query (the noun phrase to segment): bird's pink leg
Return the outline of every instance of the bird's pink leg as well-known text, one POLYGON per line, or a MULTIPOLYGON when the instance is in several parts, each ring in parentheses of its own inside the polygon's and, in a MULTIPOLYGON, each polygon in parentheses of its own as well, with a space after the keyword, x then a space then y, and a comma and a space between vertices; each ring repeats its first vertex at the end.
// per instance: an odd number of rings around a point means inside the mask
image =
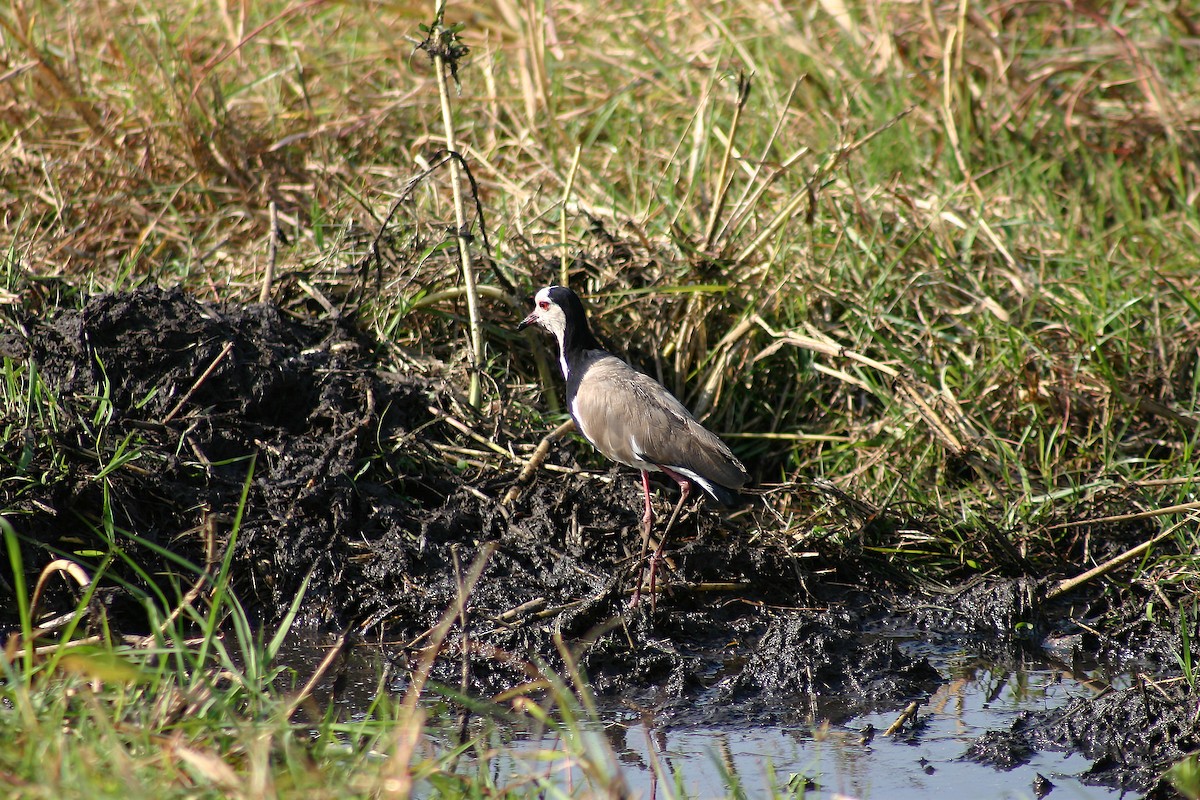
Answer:
POLYGON ((665 468, 659 468, 679 484, 681 495, 675 506, 658 544, 650 560, 649 590, 651 595, 651 605, 653 614, 656 598, 655 588, 657 567, 662 555, 668 535, 674 524, 682 507, 690 495, 691 485, 689 480, 665 468))
POLYGON ((643 526, 646 531, 649 531, 652 521, 652 511, 651 496, 648 472, 643 470, 641 474, 645 498, 645 507, 643 519, 643 526))
POLYGON ((641 553, 639 559, 639 567, 637 580, 633 597, 630 605, 636 607, 640 602, 641 591, 644 574, 653 516, 648 471, 642 470, 641 475, 645 498, 645 509, 642 521, 642 528, 643 536, 641 553))

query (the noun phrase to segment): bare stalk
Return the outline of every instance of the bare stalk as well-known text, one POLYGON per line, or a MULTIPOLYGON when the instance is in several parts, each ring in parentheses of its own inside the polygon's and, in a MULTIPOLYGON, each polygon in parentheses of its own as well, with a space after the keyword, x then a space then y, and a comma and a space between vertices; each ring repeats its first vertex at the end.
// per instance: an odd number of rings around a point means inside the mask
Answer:
POLYGON ((713 246, 718 225, 727 200, 730 187, 728 176, 741 116, 750 94, 750 78, 744 74, 738 76, 738 94, 733 116, 715 187, 715 198, 705 230, 704 248, 708 250, 713 246))
MULTIPOLYGON (((1170 527, 1144 542, 1072 578, 1062 580, 1050 588, 1046 595, 1046 600, 1054 600, 1073 589, 1109 572, 1130 561, 1141 556, 1157 543, 1172 535, 1180 528, 1189 523, 1194 522, 1194 518, 1190 515, 1181 522, 1170 527)), ((1181 508, 1193 508, 1198 504, 1190 503, 1184 505, 1137 514, 1121 515, 1110 519, 1126 518, 1141 518, 1173 512, 1181 508)), ((1084 524, 1093 520, 1084 520, 1079 524, 1084 524)))
POLYGON ((278 210, 276 200, 271 200, 269 204, 270 231, 268 239, 268 259, 259 298, 259 303, 266 303, 270 300, 272 286, 277 265, 278 249, 278 210))
MULTIPOLYGON (((484 360, 483 338, 478 296, 468 238, 468 229, 461 180, 461 167, 453 157, 449 162, 450 178, 456 222, 456 236, 467 299, 470 335, 470 355, 471 371, 469 387, 469 402, 472 407, 479 407, 481 402, 481 388, 480 373, 484 360)), ((446 74, 448 66, 443 47, 437 42, 446 32, 443 26, 444 0, 435 0, 435 19, 429 36, 436 42, 429 50, 433 63, 439 94, 447 151, 458 153, 446 74)))
POLYGON ((568 420, 542 439, 534 453, 521 471, 516 481, 507 491, 502 501, 502 505, 508 505, 515 501, 519 498, 537 470, 541 466, 554 442, 575 428, 574 420, 568 420))
POLYGON ((575 150, 563 195, 560 217, 560 266, 559 285, 568 287, 568 276, 570 257, 567 239, 567 207, 578 168, 581 154, 581 145, 577 144, 575 150))

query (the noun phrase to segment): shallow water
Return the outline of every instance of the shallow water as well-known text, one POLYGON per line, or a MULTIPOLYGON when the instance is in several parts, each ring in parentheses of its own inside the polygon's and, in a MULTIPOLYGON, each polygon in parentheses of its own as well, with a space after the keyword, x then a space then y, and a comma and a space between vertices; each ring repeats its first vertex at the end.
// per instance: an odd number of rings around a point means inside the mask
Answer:
MULTIPOLYGON (((916 727, 909 721, 895 737, 884 734, 900 712, 866 714, 839 725, 823 723, 792 727, 740 727, 735 729, 651 727, 642 717, 618 705, 601 711, 602 720, 588 726, 597 738, 606 740, 634 797, 728 797, 732 780, 750 797, 800 795, 799 787, 808 786, 805 797, 903 800, 907 798, 962 797, 983 800, 1038 797, 1039 775, 1053 784, 1049 798, 1136 798, 1136 794, 1084 784, 1076 776, 1088 770, 1089 760, 1081 756, 1035 751, 1029 762, 1006 771, 962 759, 972 741, 989 730, 1007 730, 1019 713, 1061 707, 1074 697, 1091 697, 1109 683, 1093 672, 1075 673, 1034 660, 1004 664, 992 663, 960 647, 911 640, 902 646, 913 654, 924 656, 949 680, 919 708, 916 727), (874 736, 863 736, 869 725, 875 729, 874 736)), ((494 756, 488 768, 498 785, 553 774, 552 782, 569 791, 584 782, 580 771, 566 766, 567 758, 547 760, 547 754, 562 747, 552 734, 509 731, 500 751, 517 757, 494 756)), ((338 704, 349 717, 365 708, 377 684, 378 662, 370 648, 357 648, 356 667, 338 704)), ((303 674, 320 645, 299 642, 286 658, 303 674)))
POLYGON ((1093 694, 1089 688, 1052 670, 1034 669, 1005 673, 976 669, 947 683, 919 711, 920 728, 914 732, 908 725, 894 738, 883 734, 898 714, 867 714, 841 726, 797 729, 760 728, 734 731, 684 730, 651 733, 639 724, 629 726, 624 737, 626 752, 637 757, 627 762, 626 779, 634 790, 648 797, 655 783, 650 769, 632 765, 652 763, 651 747, 673 774, 684 776, 684 789, 691 798, 726 795, 724 775, 737 775, 748 796, 764 796, 772 788, 781 789, 803 777, 811 783, 809 796, 898 799, 939 797, 990 798, 1033 798, 1039 773, 1055 785, 1053 798, 1118 798, 1120 791, 1083 785, 1073 777, 1091 766, 1085 757, 1035 752, 1030 763, 1005 772, 961 759, 971 742, 987 730, 1006 727, 1019 712, 1061 706, 1072 696, 1093 694), (867 744, 862 733, 868 724, 877 731, 867 744))
MULTIPOLYGON (((659 776, 666 774, 681 782, 686 797, 724 797, 733 775, 747 796, 760 797, 808 785, 807 798, 904 798, 957 797, 982 799, 1035 798, 1039 774, 1053 785, 1052 798, 1131 798, 1137 795, 1083 784, 1075 777, 1091 765, 1083 756, 1034 752, 1029 763, 1006 771, 961 759, 971 742, 988 730, 1006 728, 1019 712, 1059 707, 1073 697, 1094 695, 1095 689, 1054 669, 1030 668, 996 672, 978 665, 943 670, 953 678, 919 709, 917 730, 907 724, 895 738, 883 734, 899 714, 866 714, 844 725, 795 728, 691 729, 651 729, 641 722, 607 723, 606 735, 616 752, 626 781, 637 797, 673 797, 675 785, 663 787, 659 776), (869 724, 877 731, 866 743, 863 732, 869 724)), ((549 736, 524 741, 530 751, 555 749, 556 742, 549 736)))

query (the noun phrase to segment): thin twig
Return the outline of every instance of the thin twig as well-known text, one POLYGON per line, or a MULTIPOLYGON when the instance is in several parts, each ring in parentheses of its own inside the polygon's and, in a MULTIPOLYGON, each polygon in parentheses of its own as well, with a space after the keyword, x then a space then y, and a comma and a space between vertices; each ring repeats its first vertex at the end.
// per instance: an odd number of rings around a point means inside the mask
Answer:
POLYGON ((514 620, 542 609, 545 605, 547 601, 545 597, 537 597, 506 611, 495 617, 496 621, 504 623, 510 622, 514 620))
MULTIPOLYGON (((1173 534, 1183 525, 1193 521, 1193 517, 1188 517, 1146 541, 1120 554, 1073 578, 1062 580, 1050 589, 1046 595, 1046 600, 1053 600, 1081 585, 1109 572, 1118 567, 1142 555, 1154 545, 1173 534)), ((1193 506, 1198 504, 1187 504, 1193 506)))
MULTIPOLYGON (((427 294, 412 303, 411 308, 417 309, 435 305, 445 300, 464 296, 467 290, 463 287, 452 287, 427 294)), ((498 287, 487 285, 477 285, 476 290, 479 295, 486 296, 503 301, 518 311, 524 310, 522 306, 512 294, 506 292, 498 287)))
POLYGON ((897 394, 916 410, 943 445, 952 452, 961 455, 967 452, 961 440, 918 391, 915 386, 901 378, 894 381, 894 388, 897 394))
POLYGON ((1071 527, 1106 523, 1130 521, 1151 518, 1176 513, 1200 509, 1200 501, 1192 502, 1148 511, 1065 522, 1047 526, 1044 530, 1049 531, 1071 527))
POLYGON ((757 236, 732 259, 736 263, 746 262, 768 241, 772 239, 783 225, 792 219, 804 201, 812 198, 816 190, 823 186, 825 179, 831 174, 855 152, 910 114, 918 106, 914 105, 902 111, 886 122, 857 140, 830 153, 809 180, 760 232, 757 236))
POLYGON ((331 301, 317 288, 305 280, 299 279, 297 284, 302 290, 316 301, 326 312, 330 317, 336 319, 341 317, 341 310, 335 307, 331 301))
POLYGON ((349 640, 349 628, 346 628, 329 648, 324 657, 300 691, 288 704, 284 719, 289 719, 310 696, 318 684, 345 649, 349 640))
MULTIPOLYGON (((468 401, 474 409, 480 406, 482 392, 480 374, 484 361, 482 325, 475 277, 468 237, 468 227, 460 176, 460 165, 456 159, 451 159, 449 164, 451 185, 456 225, 456 237, 467 300, 469 321, 471 370, 468 401)), ((430 48, 439 95, 447 152, 458 153, 447 78, 448 65, 440 46, 430 48)), ((443 31, 444 0, 435 0, 435 20, 429 35, 435 38, 441 36, 443 31)))
POLYGON ((755 317, 746 317, 727 333, 711 350, 717 354, 708 369, 708 373, 702 384, 692 410, 695 416, 702 419, 712 407, 719 393, 725 378, 725 368, 729 361, 732 350, 735 346, 750 341, 746 335, 755 324, 755 317))
POLYGON ((493 452, 510 459, 518 460, 514 454, 487 438, 478 433, 460 420, 448 414, 435 406, 429 405, 426 409, 432 414, 493 452))
POLYGON ((761 316, 755 315, 752 319, 776 341, 753 359, 757 361, 770 355, 785 345, 794 346, 831 356, 848 359, 872 368, 892 378, 899 378, 899 372, 895 369, 830 340, 823 340, 791 331, 777 332, 761 316))
POLYGON ((737 98, 725 148, 719 169, 715 190, 715 196, 705 230, 704 249, 709 251, 714 244, 717 227, 726 204, 731 183, 728 177, 730 163, 734 149, 741 116, 750 95, 751 78, 743 73, 737 77, 737 98))
POLYGON ((461 617, 461 612, 497 546, 497 542, 488 542, 479 552, 462 583, 462 589, 451 606, 446 609, 435 627, 429 631, 430 642, 422 651, 421 659, 416 668, 402 704, 402 709, 410 716, 416 712, 418 702, 430 675, 435 660, 440 653, 453 622, 461 617))
POLYGON ((727 246, 733 237, 729 231, 740 230, 741 221, 746 219, 766 190, 798 160, 809 153, 809 148, 805 145, 769 171, 765 178, 762 177, 765 167, 771 159, 771 154, 778 143, 786 121, 790 117, 787 110, 792 108, 792 100, 801 81, 806 80, 803 76, 792 83, 788 93, 780 107, 785 110, 779 114, 771 134, 765 141, 759 157, 754 160, 751 170, 741 194, 735 203, 733 209, 714 236, 713 241, 725 241, 727 246))
POLYGON ((175 406, 164 418, 161 423, 166 425, 176 416, 199 388, 215 370, 220 363, 232 349, 235 344, 231 341, 226 343, 220 352, 214 359, 208 367, 197 379, 175 406))
POLYGON ((885 732, 885 736, 892 736, 899 732, 900 730, 907 721, 915 719, 920 705, 920 701, 912 701, 901 713, 899 716, 885 732))
POLYGON ((568 286, 568 279, 569 265, 571 261, 567 239, 567 207, 580 161, 582 145, 577 143, 573 156, 571 167, 568 175, 561 202, 560 225, 560 266, 559 285, 568 286))
MULTIPOLYGON (((55 68, 52 53, 57 51, 53 49, 43 49, 25 34, 38 29, 25 13, 21 3, 9 7, 16 19, 10 19, 7 14, 0 16, 0 25, 25 51, 52 87, 59 100, 70 104, 87 125, 90 130, 104 145, 107 152, 118 152, 121 146, 116 143, 109 130, 94 106, 55 68)), ((9 60, 6 55, 6 65, 9 60)))
POLYGON ((156 633, 140 637, 138 647, 149 647, 155 643, 156 637, 163 634, 185 609, 191 606, 210 582, 214 566, 218 560, 217 543, 216 518, 209 509, 205 509, 203 520, 200 527, 204 537, 205 553, 205 563, 203 572, 196 579, 193 584, 164 620, 158 625, 156 633))
MULTIPOLYGON (((460 675, 460 691, 463 696, 467 695, 470 679, 470 634, 468 626, 467 604, 463 603, 459 605, 460 645, 460 656, 461 660, 460 675)), ((454 544, 451 549, 457 595, 461 597, 465 591, 458 545, 454 544)), ((470 718, 470 705, 464 705, 460 721, 458 742, 460 746, 466 742, 468 725, 470 718)))
POLYGON ((522 469, 515 482, 508 490, 501 502, 503 506, 515 502, 519 498, 537 470, 541 466, 548 454, 552 445, 564 435, 575 429, 574 420, 568 420, 543 438, 528 461, 522 469))
POLYGON ((268 239, 268 259, 259 298, 259 303, 267 303, 270 299, 271 291, 277 263, 278 247, 278 210, 276 201, 271 200, 269 204, 269 217, 270 231, 268 239))

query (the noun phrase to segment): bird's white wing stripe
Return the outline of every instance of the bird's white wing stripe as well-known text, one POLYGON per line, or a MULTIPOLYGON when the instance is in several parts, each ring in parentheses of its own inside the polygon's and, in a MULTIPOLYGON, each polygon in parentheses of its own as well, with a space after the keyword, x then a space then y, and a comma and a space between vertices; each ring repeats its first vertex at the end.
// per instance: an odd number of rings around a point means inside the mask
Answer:
POLYGON ((690 469, 679 466, 668 465, 667 468, 673 472, 681 474, 703 488, 706 492, 715 498, 717 497, 713 482, 690 469))

